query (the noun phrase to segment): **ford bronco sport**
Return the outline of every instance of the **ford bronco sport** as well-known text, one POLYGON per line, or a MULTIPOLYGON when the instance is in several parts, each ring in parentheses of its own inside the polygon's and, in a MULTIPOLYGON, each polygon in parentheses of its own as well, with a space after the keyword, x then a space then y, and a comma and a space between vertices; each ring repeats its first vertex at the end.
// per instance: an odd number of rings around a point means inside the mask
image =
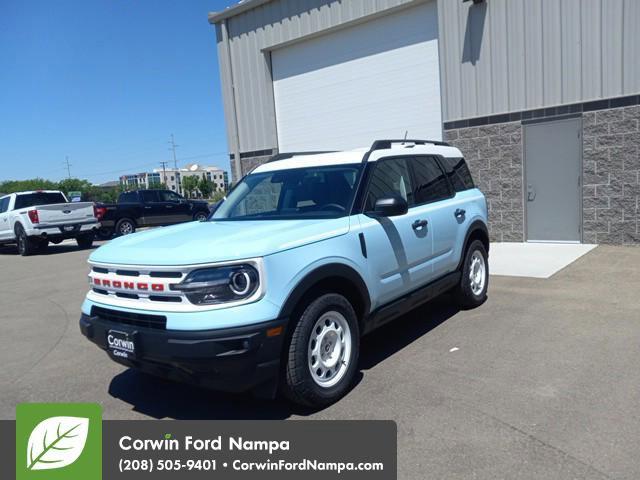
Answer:
POLYGON ((474 183, 460 151, 442 142, 419 140, 377 140, 369 150, 314 153, 279 154, 243 178, 208 220, 142 232, 114 240, 91 253, 90 290, 82 306, 81 332, 119 363, 156 375, 228 391, 250 390, 273 398, 278 389, 295 402, 316 407, 334 402, 348 391, 357 371, 360 339, 365 334, 442 293, 451 291, 463 309, 478 306, 486 299, 488 280, 487 202, 474 183))

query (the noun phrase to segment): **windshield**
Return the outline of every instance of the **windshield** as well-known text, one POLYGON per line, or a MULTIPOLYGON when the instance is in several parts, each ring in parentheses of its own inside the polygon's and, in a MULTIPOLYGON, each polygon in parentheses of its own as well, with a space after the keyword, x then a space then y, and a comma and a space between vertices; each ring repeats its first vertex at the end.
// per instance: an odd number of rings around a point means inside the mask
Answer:
POLYGON ((34 206, 37 206, 53 204, 68 203, 62 193, 56 192, 34 192, 36 193, 23 194, 17 195, 14 208, 16 209, 34 206))
POLYGON ((215 220, 248 220, 337 218, 348 214, 356 188, 360 164, 334 166, 320 166, 251 174, 247 176, 232 190, 227 198, 217 209, 211 218, 215 220))

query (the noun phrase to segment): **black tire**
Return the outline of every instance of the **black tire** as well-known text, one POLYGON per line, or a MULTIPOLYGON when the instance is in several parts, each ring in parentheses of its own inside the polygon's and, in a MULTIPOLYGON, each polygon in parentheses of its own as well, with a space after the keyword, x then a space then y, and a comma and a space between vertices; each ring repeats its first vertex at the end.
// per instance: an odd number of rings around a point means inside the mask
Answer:
POLYGON ((116 223, 115 228, 116 235, 120 236, 134 233, 136 229, 136 226, 134 221, 128 218, 122 218, 116 223))
POLYGON ((18 251, 21 256, 29 256, 37 252, 37 246, 35 242, 27 236, 22 226, 19 223, 15 228, 16 240, 18 248, 18 251))
MULTIPOLYGON (((283 390, 285 395, 292 401, 299 404, 316 408, 325 406, 335 402, 348 392, 353 382, 358 366, 360 335, 357 316, 350 302, 339 294, 330 293, 318 297, 307 306, 295 325, 286 352, 286 362, 284 366, 283 390), (340 350, 334 357, 339 368, 330 367, 326 371, 330 372, 333 368, 334 374, 333 379, 337 380, 334 385, 321 386, 316 379, 318 375, 311 372, 311 362, 314 357, 309 349, 313 344, 312 332, 317 339, 318 324, 325 315, 329 316, 339 314, 336 318, 338 322, 345 322, 349 329, 342 328, 343 335, 332 332, 333 338, 327 341, 329 349, 340 338, 344 338, 344 346, 331 349, 331 353, 340 350), (344 370, 340 370, 340 366, 344 365, 345 354, 349 357, 344 370), (350 338, 349 353, 346 348, 347 338, 350 338)), ((319 352, 329 336, 325 334, 318 348, 319 352)), ((334 320, 328 320, 327 331, 334 326, 334 320)), ((324 321, 320 325, 325 333, 324 321)))
POLYGON ((97 237, 102 240, 109 240, 113 236, 114 230, 113 228, 109 227, 100 227, 97 231, 97 237))
POLYGON ((83 234, 76 237, 76 241, 80 249, 88 249, 92 247, 94 240, 94 234, 93 232, 90 232, 83 234))
POLYGON ((207 219, 208 217, 208 213, 203 211, 199 211, 195 213, 194 212, 193 219, 195 221, 203 221, 207 219))
POLYGON ((474 240, 468 247, 465 253, 464 261, 461 266, 461 277, 459 285, 455 288, 454 293, 457 302, 462 308, 467 309, 474 308, 480 305, 486 301, 489 281, 489 271, 488 256, 483 243, 478 240, 474 240), (476 274, 472 280, 471 276, 471 270, 473 264, 476 274), (483 277, 481 286, 478 280, 483 277), (477 262, 481 259, 480 263, 477 262))

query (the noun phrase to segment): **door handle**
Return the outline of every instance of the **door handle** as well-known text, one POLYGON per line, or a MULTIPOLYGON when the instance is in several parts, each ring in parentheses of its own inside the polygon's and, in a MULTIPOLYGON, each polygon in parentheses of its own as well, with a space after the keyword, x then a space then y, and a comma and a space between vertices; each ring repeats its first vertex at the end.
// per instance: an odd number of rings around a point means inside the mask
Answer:
POLYGON ((527 200, 530 201, 534 201, 536 196, 536 192, 535 189, 532 184, 528 184, 527 187, 527 200))
POLYGON ((147 209, 151 209, 152 207, 150 206, 146 206, 143 208, 147 209))
POLYGON ((457 218, 461 218, 465 216, 466 212, 466 210, 458 208, 458 209, 455 210, 454 215, 457 218))
POLYGON ((427 226, 428 225, 428 221, 423 219, 424 220, 417 220, 413 222, 412 227, 415 230, 417 230, 427 226))
POLYGON ((173 206, 169 205, 167 205, 166 208, 173 208, 173 206))

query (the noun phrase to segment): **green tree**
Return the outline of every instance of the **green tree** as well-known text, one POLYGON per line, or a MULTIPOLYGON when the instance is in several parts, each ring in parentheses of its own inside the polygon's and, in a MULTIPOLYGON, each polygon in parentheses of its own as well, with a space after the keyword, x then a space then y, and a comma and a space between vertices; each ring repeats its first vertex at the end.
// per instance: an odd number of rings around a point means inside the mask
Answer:
POLYGON ((93 189, 93 185, 88 181, 75 178, 71 178, 69 179, 65 179, 59 182, 56 188, 68 195, 69 197, 69 192, 76 191, 82 192, 82 198, 85 199, 88 195, 89 192, 93 189))
POLYGON ((182 179, 182 188, 184 192, 186 192, 188 197, 192 197, 190 195, 198 189, 199 180, 198 177, 194 176, 184 176, 182 179))
POLYGON ((203 198, 209 198, 211 195, 215 190, 215 185, 210 181, 203 177, 203 178, 200 179, 198 183, 198 187, 197 187, 203 198))
POLYGON ((54 190, 58 189, 57 183, 40 178, 33 178, 35 179, 19 180, 11 180, 0 182, 0 192, 5 193, 13 193, 22 191, 39 190, 54 190))
POLYGON ((217 202, 221 200, 226 196, 226 192, 225 192, 221 190, 218 190, 213 194, 212 199, 215 202, 217 202))
POLYGON ((147 187, 151 190, 167 190, 167 187, 165 183, 159 182, 152 182, 154 183, 149 183, 149 187, 147 187))

